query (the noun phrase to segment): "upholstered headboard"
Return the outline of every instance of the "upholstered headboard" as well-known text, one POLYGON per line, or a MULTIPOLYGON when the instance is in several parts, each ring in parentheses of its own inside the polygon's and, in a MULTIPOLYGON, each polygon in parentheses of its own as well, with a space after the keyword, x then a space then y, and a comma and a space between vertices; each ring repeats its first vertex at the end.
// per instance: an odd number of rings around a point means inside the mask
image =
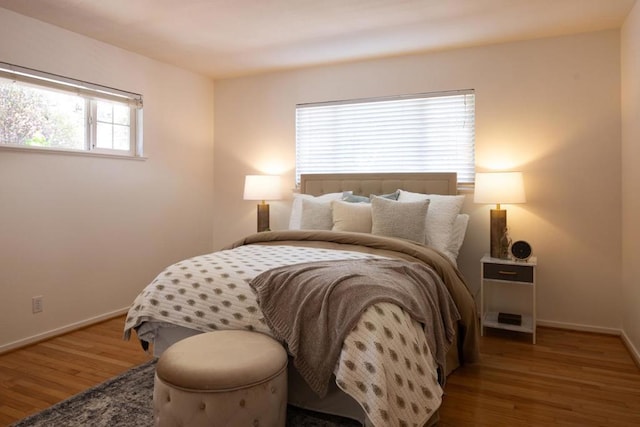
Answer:
POLYGON ((317 196, 322 194, 353 190, 353 194, 366 196, 391 193, 399 189, 417 193, 432 194, 457 195, 457 173, 359 173, 337 174, 301 174, 300 193, 317 196))

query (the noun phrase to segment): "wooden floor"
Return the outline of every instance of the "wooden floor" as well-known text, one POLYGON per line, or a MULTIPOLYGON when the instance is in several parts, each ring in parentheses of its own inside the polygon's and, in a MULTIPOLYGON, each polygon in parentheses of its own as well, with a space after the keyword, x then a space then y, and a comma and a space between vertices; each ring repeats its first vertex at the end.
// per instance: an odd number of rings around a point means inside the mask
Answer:
POLYGON ((605 426, 609 427, 640 426, 640 370, 635 364, 620 337, 538 327, 537 345, 530 344, 530 335, 491 335, 482 338, 481 347, 482 360, 478 364, 466 366, 453 373, 447 380, 444 402, 440 410, 441 420, 440 426, 492 426, 605 426))
POLYGON ((122 340, 124 317, 120 317, 11 352, 0 355, 0 426, 5 426, 26 416, 42 410, 64 399, 102 382, 152 358, 142 350, 137 340, 126 341, 122 340))
MULTIPOLYGON (((440 426, 450 427, 479 426, 640 426, 640 371, 631 358, 619 337, 539 328, 537 345, 531 345, 525 337, 497 335, 483 337, 481 343, 482 362, 461 368, 448 378, 443 406, 440 411, 440 426)), ((101 382, 151 358, 139 348, 137 341, 126 342, 121 339, 124 318, 118 318, 0 356, 0 425, 6 425, 101 382)))

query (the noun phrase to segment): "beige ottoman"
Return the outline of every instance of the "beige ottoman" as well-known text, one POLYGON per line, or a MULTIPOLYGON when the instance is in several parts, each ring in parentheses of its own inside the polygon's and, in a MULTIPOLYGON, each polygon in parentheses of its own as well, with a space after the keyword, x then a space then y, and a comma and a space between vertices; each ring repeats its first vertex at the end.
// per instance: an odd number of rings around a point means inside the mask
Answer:
POLYGON ((208 427, 268 427, 285 426, 287 397, 287 353, 278 342, 263 334, 246 331, 216 331, 187 338, 169 347, 162 355, 157 364, 153 397, 155 426, 208 427))

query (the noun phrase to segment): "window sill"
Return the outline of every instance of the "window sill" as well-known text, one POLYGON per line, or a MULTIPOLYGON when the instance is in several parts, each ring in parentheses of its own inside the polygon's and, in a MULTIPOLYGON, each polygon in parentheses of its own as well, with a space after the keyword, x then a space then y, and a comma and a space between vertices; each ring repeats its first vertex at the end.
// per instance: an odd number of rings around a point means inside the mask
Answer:
POLYGON ((142 156, 132 156, 128 154, 116 154, 100 153, 89 151, 76 150, 52 148, 40 147, 20 146, 4 145, 0 144, 0 151, 5 150, 9 151, 24 152, 47 154, 69 155, 73 156, 92 157, 106 158, 126 160, 143 161, 147 160, 149 158, 142 156))

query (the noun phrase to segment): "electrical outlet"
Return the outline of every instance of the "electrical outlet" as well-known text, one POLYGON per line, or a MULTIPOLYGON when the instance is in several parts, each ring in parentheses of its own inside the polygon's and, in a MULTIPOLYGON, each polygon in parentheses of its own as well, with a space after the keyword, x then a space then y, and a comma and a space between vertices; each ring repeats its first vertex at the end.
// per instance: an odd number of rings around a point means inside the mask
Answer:
POLYGON ((34 296, 32 299, 32 313, 38 313, 43 311, 43 296, 34 296))

